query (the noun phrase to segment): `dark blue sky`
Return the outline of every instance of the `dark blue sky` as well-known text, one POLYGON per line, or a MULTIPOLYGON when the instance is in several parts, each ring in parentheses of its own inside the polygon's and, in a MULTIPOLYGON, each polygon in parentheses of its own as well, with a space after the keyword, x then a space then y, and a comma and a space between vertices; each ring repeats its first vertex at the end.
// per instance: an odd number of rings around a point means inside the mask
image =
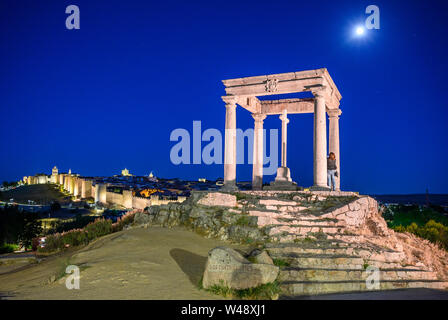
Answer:
MULTIPOLYGON (((152 169, 158 177, 214 178, 223 176, 223 165, 174 165, 170 163, 169 152, 174 143, 169 141, 170 132, 177 127, 192 130, 192 120, 201 120, 203 129, 212 128, 224 129, 225 107, 220 97, 225 94, 221 79, 305 70, 326 67, 342 94, 340 128, 342 189, 369 193, 423 193, 427 187, 431 193, 448 193, 447 104, 447 1, 425 1, 218 1, 56 0, 1 0, 0 8, 0 180, 13 180, 39 172, 49 172, 55 164, 63 171, 70 169, 83 175, 113 175, 125 167, 135 174, 148 174, 152 169), (354 27, 366 20, 365 7, 375 3, 381 11, 381 30, 369 30, 363 38, 352 38, 354 27), (65 29, 65 7, 71 4, 79 5, 81 13, 81 30, 65 29)), ((312 185, 312 115, 291 115, 288 136, 288 163, 294 180, 305 186, 312 185)), ((247 111, 238 107, 237 126, 245 129, 253 126, 253 120, 247 111)), ((238 166, 239 180, 251 179, 251 166, 238 166)), ((264 128, 280 128, 278 117, 268 117, 264 128)))

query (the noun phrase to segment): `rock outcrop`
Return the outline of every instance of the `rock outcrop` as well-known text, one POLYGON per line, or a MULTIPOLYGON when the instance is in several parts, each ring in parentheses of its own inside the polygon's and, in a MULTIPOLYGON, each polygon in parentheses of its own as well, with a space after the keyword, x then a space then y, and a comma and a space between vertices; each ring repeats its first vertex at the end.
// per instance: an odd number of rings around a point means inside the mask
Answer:
POLYGON ((408 288, 415 287, 448 288, 448 253, 428 241, 406 233, 397 233, 389 229, 379 210, 377 202, 373 198, 348 192, 304 191, 245 191, 234 193, 208 192, 194 192, 190 198, 184 202, 149 208, 146 212, 137 214, 134 223, 141 225, 184 226, 205 236, 254 245, 259 248, 265 248, 270 257, 283 261, 279 276, 283 293, 290 296, 333 292, 366 290, 366 280, 369 275, 369 267, 377 268, 380 275, 380 289, 408 288))

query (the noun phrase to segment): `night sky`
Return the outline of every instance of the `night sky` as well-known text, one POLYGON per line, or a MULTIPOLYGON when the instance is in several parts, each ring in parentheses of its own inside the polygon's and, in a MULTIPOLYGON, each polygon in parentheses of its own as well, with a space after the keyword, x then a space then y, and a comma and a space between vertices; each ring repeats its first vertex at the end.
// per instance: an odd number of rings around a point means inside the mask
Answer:
MULTIPOLYGON (((0 0, 0 181, 10 181, 41 172, 50 173, 54 164, 62 171, 71 170, 85 176, 118 174, 126 166, 132 174, 146 175, 152 170, 157 177, 193 179, 204 177, 212 179, 223 176, 223 165, 173 165, 170 161, 170 132, 178 127, 192 131, 192 121, 201 120, 203 128, 224 129, 225 108, 220 96, 225 94, 221 80, 249 76, 327 68, 342 95, 341 105, 340 134, 342 189, 367 193, 424 193, 427 187, 431 193, 448 193, 447 106, 448 40, 447 1, 263 1, 228 1, 46 0, 0 0), (380 8, 381 30, 366 30, 364 37, 354 37, 354 28, 366 20, 365 8, 372 3, 380 8), (81 30, 67 30, 65 7, 71 4, 79 5, 81 30)), ((289 115, 288 138, 288 163, 293 179, 303 186, 312 186, 313 140, 313 115, 289 115)), ((249 111, 237 107, 237 127, 244 129, 254 126, 249 111)), ((241 165, 237 170, 238 180, 251 180, 251 165, 241 165)), ((276 115, 266 118, 265 129, 280 128, 281 123, 276 115)))

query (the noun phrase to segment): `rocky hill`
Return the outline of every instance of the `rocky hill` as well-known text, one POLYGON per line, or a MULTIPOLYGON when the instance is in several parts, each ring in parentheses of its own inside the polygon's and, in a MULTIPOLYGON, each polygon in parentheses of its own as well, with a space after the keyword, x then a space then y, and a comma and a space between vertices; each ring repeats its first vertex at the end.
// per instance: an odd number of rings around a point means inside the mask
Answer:
POLYGON ((367 280, 374 270, 379 271, 380 280, 378 289, 390 289, 424 287, 444 289, 448 287, 448 253, 427 241, 405 233, 397 233, 389 229, 379 211, 378 204, 373 198, 348 192, 302 191, 295 192, 281 191, 243 191, 235 193, 207 192, 195 192, 186 202, 150 207, 145 211, 136 215, 134 224, 143 226, 156 225, 168 227, 182 225, 206 237, 212 237, 252 245, 256 248, 265 249, 274 261, 282 261, 278 280, 281 285, 283 295, 290 296, 336 292, 367 290, 367 280))

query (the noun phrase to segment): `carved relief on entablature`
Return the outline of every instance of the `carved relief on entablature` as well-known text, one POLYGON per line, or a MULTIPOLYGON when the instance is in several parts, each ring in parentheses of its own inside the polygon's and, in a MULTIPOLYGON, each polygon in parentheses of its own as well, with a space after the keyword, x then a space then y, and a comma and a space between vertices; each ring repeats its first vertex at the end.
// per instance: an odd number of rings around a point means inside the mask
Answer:
POLYGON ((266 92, 276 92, 278 89, 278 79, 268 79, 265 84, 265 88, 266 92))

